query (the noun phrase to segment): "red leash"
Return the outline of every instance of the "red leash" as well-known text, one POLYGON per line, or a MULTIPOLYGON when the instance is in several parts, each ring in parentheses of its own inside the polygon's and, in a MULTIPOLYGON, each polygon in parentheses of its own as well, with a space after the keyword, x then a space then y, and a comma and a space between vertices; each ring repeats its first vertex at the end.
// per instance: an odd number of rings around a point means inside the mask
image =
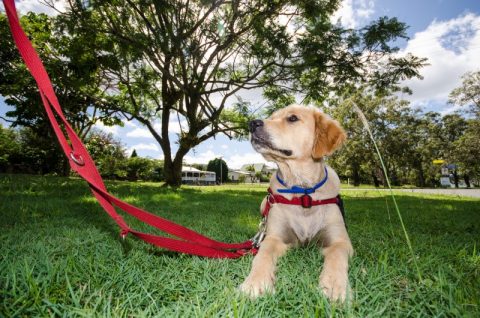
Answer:
POLYGON ((67 121, 63 113, 53 89, 50 79, 38 55, 20 25, 15 6, 14 0, 3 0, 13 38, 24 61, 37 83, 42 100, 49 119, 62 148, 69 160, 71 168, 87 181, 94 195, 100 204, 121 228, 121 234, 123 238, 129 233, 149 243, 165 249, 188 254, 214 258, 237 258, 249 253, 256 253, 251 240, 235 244, 225 243, 213 240, 187 228, 128 204, 108 193, 101 177, 92 159, 81 141, 67 121), (154 227, 179 238, 175 239, 148 234, 131 229, 116 211, 114 205, 129 214, 154 227), (62 123, 67 135, 66 137, 63 132, 57 119, 62 123))

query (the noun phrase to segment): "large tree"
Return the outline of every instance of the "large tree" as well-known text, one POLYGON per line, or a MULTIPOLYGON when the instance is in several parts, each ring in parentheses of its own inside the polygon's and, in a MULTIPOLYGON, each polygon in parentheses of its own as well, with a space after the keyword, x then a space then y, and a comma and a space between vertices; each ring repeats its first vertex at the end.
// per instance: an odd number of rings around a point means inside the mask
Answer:
POLYGON ((139 0, 105 1, 99 0, 86 7, 79 1, 69 1, 70 8, 57 19, 65 28, 65 34, 74 34, 79 37, 97 35, 107 40, 99 49, 95 46, 89 48, 98 53, 98 58, 108 59, 104 74, 108 74, 109 94, 117 98, 117 103, 110 105, 109 109, 123 114, 130 119, 135 119, 146 126, 163 150, 165 178, 168 185, 177 186, 181 184, 181 166, 184 157, 190 149, 219 133, 232 137, 246 133, 246 123, 250 116, 248 102, 233 103, 231 98, 243 90, 264 89, 264 96, 271 100, 273 107, 280 107, 294 100, 298 94, 310 100, 321 101, 331 93, 348 84, 362 82, 375 86, 379 89, 396 84, 399 80, 419 75, 417 70, 425 61, 413 56, 395 57, 396 48, 389 45, 398 37, 405 37, 406 26, 395 19, 383 17, 358 30, 346 29, 339 24, 331 22, 331 16, 338 8, 340 1, 225 1, 221 0, 191 1, 166 0, 158 1, 139 0), (187 123, 176 137, 169 132, 170 122, 175 119, 187 123))

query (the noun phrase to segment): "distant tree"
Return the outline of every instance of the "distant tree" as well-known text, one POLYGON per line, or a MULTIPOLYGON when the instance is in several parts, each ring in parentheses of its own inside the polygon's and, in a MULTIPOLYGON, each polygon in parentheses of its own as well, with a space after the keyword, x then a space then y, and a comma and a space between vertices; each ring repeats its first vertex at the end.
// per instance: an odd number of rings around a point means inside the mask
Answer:
POLYGON ((12 169, 11 164, 21 153, 19 140, 18 139, 18 134, 13 130, 9 128, 3 127, 0 123, 0 172, 11 172, 12 169))
POLYGON ((131 154, 130 158, 133 158, 138 157, 137 153, 135 149, 134 148, 131 154))
POLYGON ((143 158, 137 156, 128 158, 126 161, 126 175, 127 179, 131 181, 135 181, 139 179, 146 180, 150 180, 152 177, 154 166, 153 160, 147 158, 143 158))
POLYGON ((228 168, 227 164, 224 160, 219 158, 215 158, 215 159, 209 161, 207 165, 207 171, 211 171, 216 173, 216 178, 217 182, 219 182, 223 183, 227 181, 228 181, 228 168))
POLYGON ((92 130, 86 139, 86 147, 90 154, 94 160, 101 175, 108 178, 126 178, 127 174, 125 166, 127 161, 126 149, 121 143, 121 142, 115 139, 112 134, 97 130, 92 130))
POLYGON ((470 187, 471 179, 477 187, 480 186, 480 159, 480 121, 477 119, 472 119, 467 121, 467 127, 465 131, 458 139, 454 141, 452 147, 454 150, 451 154, 451 160, 459 165, 459 173, 462 174, 466 184, 470 187))
POLYGON ((468 72, 462 76, 462 86, 456 88, 450 93, 449 98, 449 103, 456 104, 462 106, 468 106, 470 111, 474 113, 478 117, 480 117, 480 70, 473 72, 468 72))
POLYGON ((261 182, 262 176, 263 176, 261 171, 259 171, 255 173, 255 182, 261 182))

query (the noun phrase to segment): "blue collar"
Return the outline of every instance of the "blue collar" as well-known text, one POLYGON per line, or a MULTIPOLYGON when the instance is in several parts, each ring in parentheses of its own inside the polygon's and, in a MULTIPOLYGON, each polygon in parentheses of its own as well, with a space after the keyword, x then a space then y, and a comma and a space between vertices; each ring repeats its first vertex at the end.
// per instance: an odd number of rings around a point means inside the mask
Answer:
POLYGON ((324 185, 328 179, 328 172, 326 166, 325 169, 325 177, 318 183, 312 187, 310 188, 303 188, 298 186, 294 186, 290 188, 286 185, 284 181, 282 180, 277 171, 276 177, 279 182, 282 186, 286 187, 288 189, 278 189, 276 190, 280 193, 305 194, 309 194, 313 193, 318 189, 324 185))

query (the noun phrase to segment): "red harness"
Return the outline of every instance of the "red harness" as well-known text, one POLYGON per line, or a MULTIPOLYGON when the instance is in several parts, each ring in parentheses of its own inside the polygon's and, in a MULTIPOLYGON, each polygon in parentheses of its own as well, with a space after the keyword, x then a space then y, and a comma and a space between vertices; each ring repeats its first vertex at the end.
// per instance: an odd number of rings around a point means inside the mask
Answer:
POLYGON ((272 206, 274 204, 300 205, 304 208, 310 208, 313 206, 332 204, 337 204, 340 208, 343 214, 342 201, 339 194, 338 197, 321 200, 313 200, 311 196, 307 194, 305 194, 299 197, 293 197, 292 199, 288 199, 283 196, 279 194, 274 194, 271 188, 268 189, 269 194, 267 196, 267 201, 264 208, 262 212, 263 217, 265 218, 267 217, 272 206))

